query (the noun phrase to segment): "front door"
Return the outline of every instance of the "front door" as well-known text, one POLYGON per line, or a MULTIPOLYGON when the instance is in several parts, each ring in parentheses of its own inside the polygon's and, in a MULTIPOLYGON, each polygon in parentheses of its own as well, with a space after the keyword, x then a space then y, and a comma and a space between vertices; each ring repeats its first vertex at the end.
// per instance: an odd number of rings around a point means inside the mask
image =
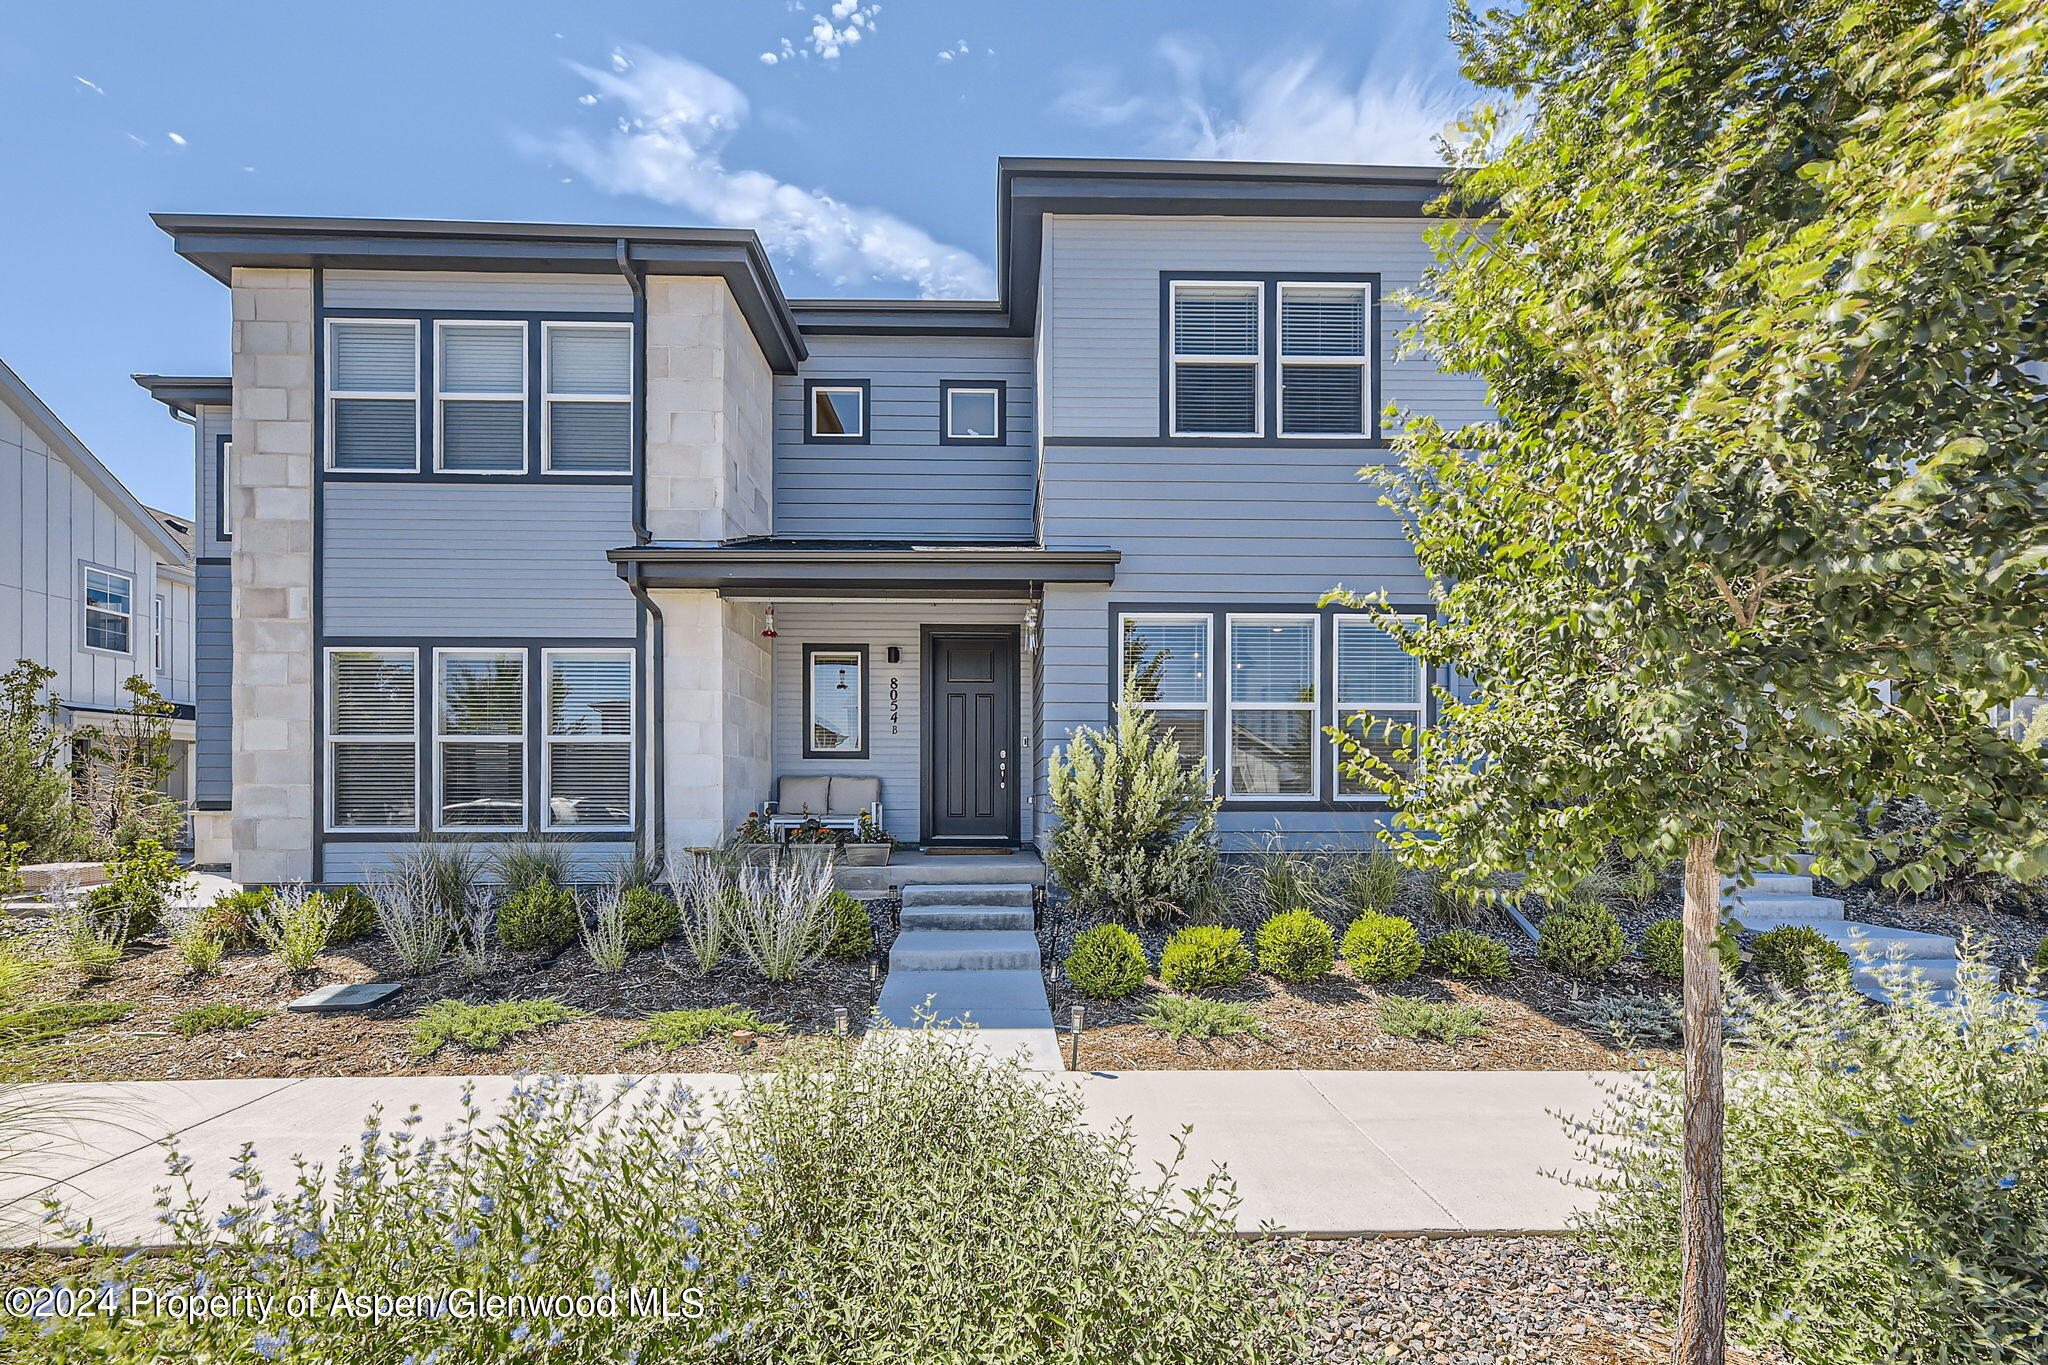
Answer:
POLYGON ((925 711, 925 824, 927 841, 959 843, 1013 843, 1018 837, 1017 787, 1022 760, 1018 748, 1018 640, 1015 631, 959 630, 927 635, 925 711))

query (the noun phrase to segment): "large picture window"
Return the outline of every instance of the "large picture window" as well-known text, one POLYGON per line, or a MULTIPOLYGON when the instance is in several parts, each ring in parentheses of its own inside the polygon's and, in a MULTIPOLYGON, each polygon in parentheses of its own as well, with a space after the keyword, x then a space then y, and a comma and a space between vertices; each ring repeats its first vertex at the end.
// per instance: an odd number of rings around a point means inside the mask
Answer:
POLYGON ((1370 317, 1370 287, 1363 284, 1279 284, 1279 334, 1280 432, 1284 436, 1364 436, 1367 430, 1370 317))
POLYGON ((1156 724, 1176 740, 1184 763, 1205 766, 1208 760, 1211 704, 1211 621, 1209 615, 1127 614, 1121 618, 1119 675, 1140 706, 1151 713, 1156 724))
POLYGON ((327 725, 328 827, 339 830, 409 831, 417 827, 418 729, 417 652, 411 649, 332 649, 327 653, 327 725))
MULTIPOLYGON (((1406 652, 1398 638, 1364 618, 1339 617, 1335 622, 1335 726, 1360 741, 1371 754, 1405 774, 1412 769, 1411 761, 1397 761, 1394 754, 1403 747, 1402 729, 1423 725, 1426 690, 1423 662, 1406 652)), ((1337 789, 1340 796, 1379 796, 1377 792, 1339 767, 1337 789)))
POLYGON ((443 649, 435 651, 436 679, 435 765, 439 828, 453 830, 520 830, 526 827, 526 652, 522 650, 478 649, 443 649))
POLYGON ((134 609, 134 579, 128 575, 87 565, 83 570, 84 607, 83 624, 83 645, 89 651, 125 654, 131 653, 134 609))
POLYGON ((867 723, 865 699, 866 650, 858 646, 805 646, 805 696, 806 722, 804 754, 807 758, 848 757, 867 757, 867 723))
POLYGON ((526 325, 520 322, 437 322, 438 469, 452 473, 523 473, 526 466, 526 325))
POLYGON ((631 467, 632 328, 629 324, 551 323, 544 324, 544 440, 546 469, 551 473, 594 474, 629 472, 631 467))
POLYGON ((545 745, 543 760, 546 810, 544 824, 549 829, 630 829, 634 804, 634 658, 626 650, 548 650, 543 653, 545 745))
POLYGON ((333 470, 409 472, 418 470, 419 426, 418 324, 409 320, 334 320, 328 324, 328 465, 333 470))
POLYGON ((1227 618, 1229 656, 1227 685, 1229 753, 1227 794, 1231 796, 1306 799, 1315 796, 1319 617, 1314 616, 1232 615, 1227 618))
POLYGON ((1259 435, 1263 332, 1261 313, 1262 286, 1256 283, 1218 282, 1175 282, 1171 292, 1171 382, 1169 423, 1173 435, 1259 435))

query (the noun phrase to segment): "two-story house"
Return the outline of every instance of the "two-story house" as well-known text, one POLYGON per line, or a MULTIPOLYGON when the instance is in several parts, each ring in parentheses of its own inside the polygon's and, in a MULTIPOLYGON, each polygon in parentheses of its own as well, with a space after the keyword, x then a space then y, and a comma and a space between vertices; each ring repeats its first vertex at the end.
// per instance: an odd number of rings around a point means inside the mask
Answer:
POLYGON ((1373 828, 1379 808, 1339 774, 1328 727, 1427 716, 1430 678, 1381 631, 1316 599, 1339 583, 1427 608, 1425 587, 1397 525, 1356 471, 1388 456, 1382 411, 1390 402, 1460 423, 1483 413, 1482 387, 1402 350, 1403 303, 1428 263, 1423 206, 1440 191, 1437 169, 1127 161, 1007 160, 1000 165, 998 300, 786 300, 756 237, 746 230, 162 215, 176 250, 233 292, 233 373, 222 380, 145 380, 193 419, 199 443, 199 817, 225 829, 238 879, 357 879, 409 840, 438 837, 573 839, 597 854, 656 839, 674 848, 712 844, 792 776, 876 776, 890 833, 925 846, 1030 844, 1047 834, 1047 760, 1077 726, 1106 721, 1124 669, 1141 673, 1147 705, 1212 772, 1232 837, 1278 829, 1301 841, 1373 828))
POLYGON ((61 703, 60 722, 67 727, 100 726, 132 702, 123 685, 136 676, 153 686, 173 708, 170 723, 174 760, 168 791, 182 800, 190 797, 195 729, 195 584, 190 519, 145 507, 10 367, 0 362, 0 670, 25 657, 54 671, 49 687, 61 703))

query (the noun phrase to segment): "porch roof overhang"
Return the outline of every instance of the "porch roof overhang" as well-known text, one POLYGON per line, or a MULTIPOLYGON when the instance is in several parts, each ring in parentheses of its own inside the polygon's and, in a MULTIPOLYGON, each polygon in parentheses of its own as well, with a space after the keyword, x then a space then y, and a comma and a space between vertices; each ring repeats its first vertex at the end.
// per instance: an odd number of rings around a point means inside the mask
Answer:
POLYGON ((643 588, 713 589, 726 597, 966 599, 1030 595, 1046 583, 1113 583, 1121 552, 1105 547, 1044 547, 1027 543, 931 544, 897 541, 834 542, 756 538, 717 544, 645 544, 607 551, 622 578, 643 588))

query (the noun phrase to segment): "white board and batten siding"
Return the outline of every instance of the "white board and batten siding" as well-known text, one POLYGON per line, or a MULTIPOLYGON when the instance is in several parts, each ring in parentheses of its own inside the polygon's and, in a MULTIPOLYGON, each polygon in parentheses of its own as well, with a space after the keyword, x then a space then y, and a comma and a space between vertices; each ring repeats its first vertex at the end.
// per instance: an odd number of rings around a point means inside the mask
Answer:
MULTIPOLYGON (((774 661, 774 774, 879 776, 887 830, 896 839, 913 842, 921 838, 923 627, 1022 626, 1025 604, 984 602, 845 602, 841 603, 784 603, 777 607, 774 661), (866 645, 869 757, 865 759, 804 759, 803 658, 805 645, 866 645), (900 662, 886 662, 889 645, 901 648, 900 662), (893 717, 890 692, 892 681, 897 689, 893 717)), ((1036 709, 1036 684, 1030 651, 1019 651, 1019 735, 1029 737, 1036 709)), ((1022 788, 1018 794, 1022 839, 1031 840, 1034 831, 1031 764, 1019 761, 1011 769, 1022 788)))
POLYGON ((775 533, 784 537, 988 539, 1027 539, 1033 532, 1036 412, 1031 340, 1023 337, 807 337, 810 354, 799 375, 777 377, 775 391, 775 533), (1005 387, 1005 439, 998 445, 942 443, 941 383, 948 380, 1001 380, 1005 387), (805 381, 867 380, 870 433, 867 443, 806 443, 805 381))

